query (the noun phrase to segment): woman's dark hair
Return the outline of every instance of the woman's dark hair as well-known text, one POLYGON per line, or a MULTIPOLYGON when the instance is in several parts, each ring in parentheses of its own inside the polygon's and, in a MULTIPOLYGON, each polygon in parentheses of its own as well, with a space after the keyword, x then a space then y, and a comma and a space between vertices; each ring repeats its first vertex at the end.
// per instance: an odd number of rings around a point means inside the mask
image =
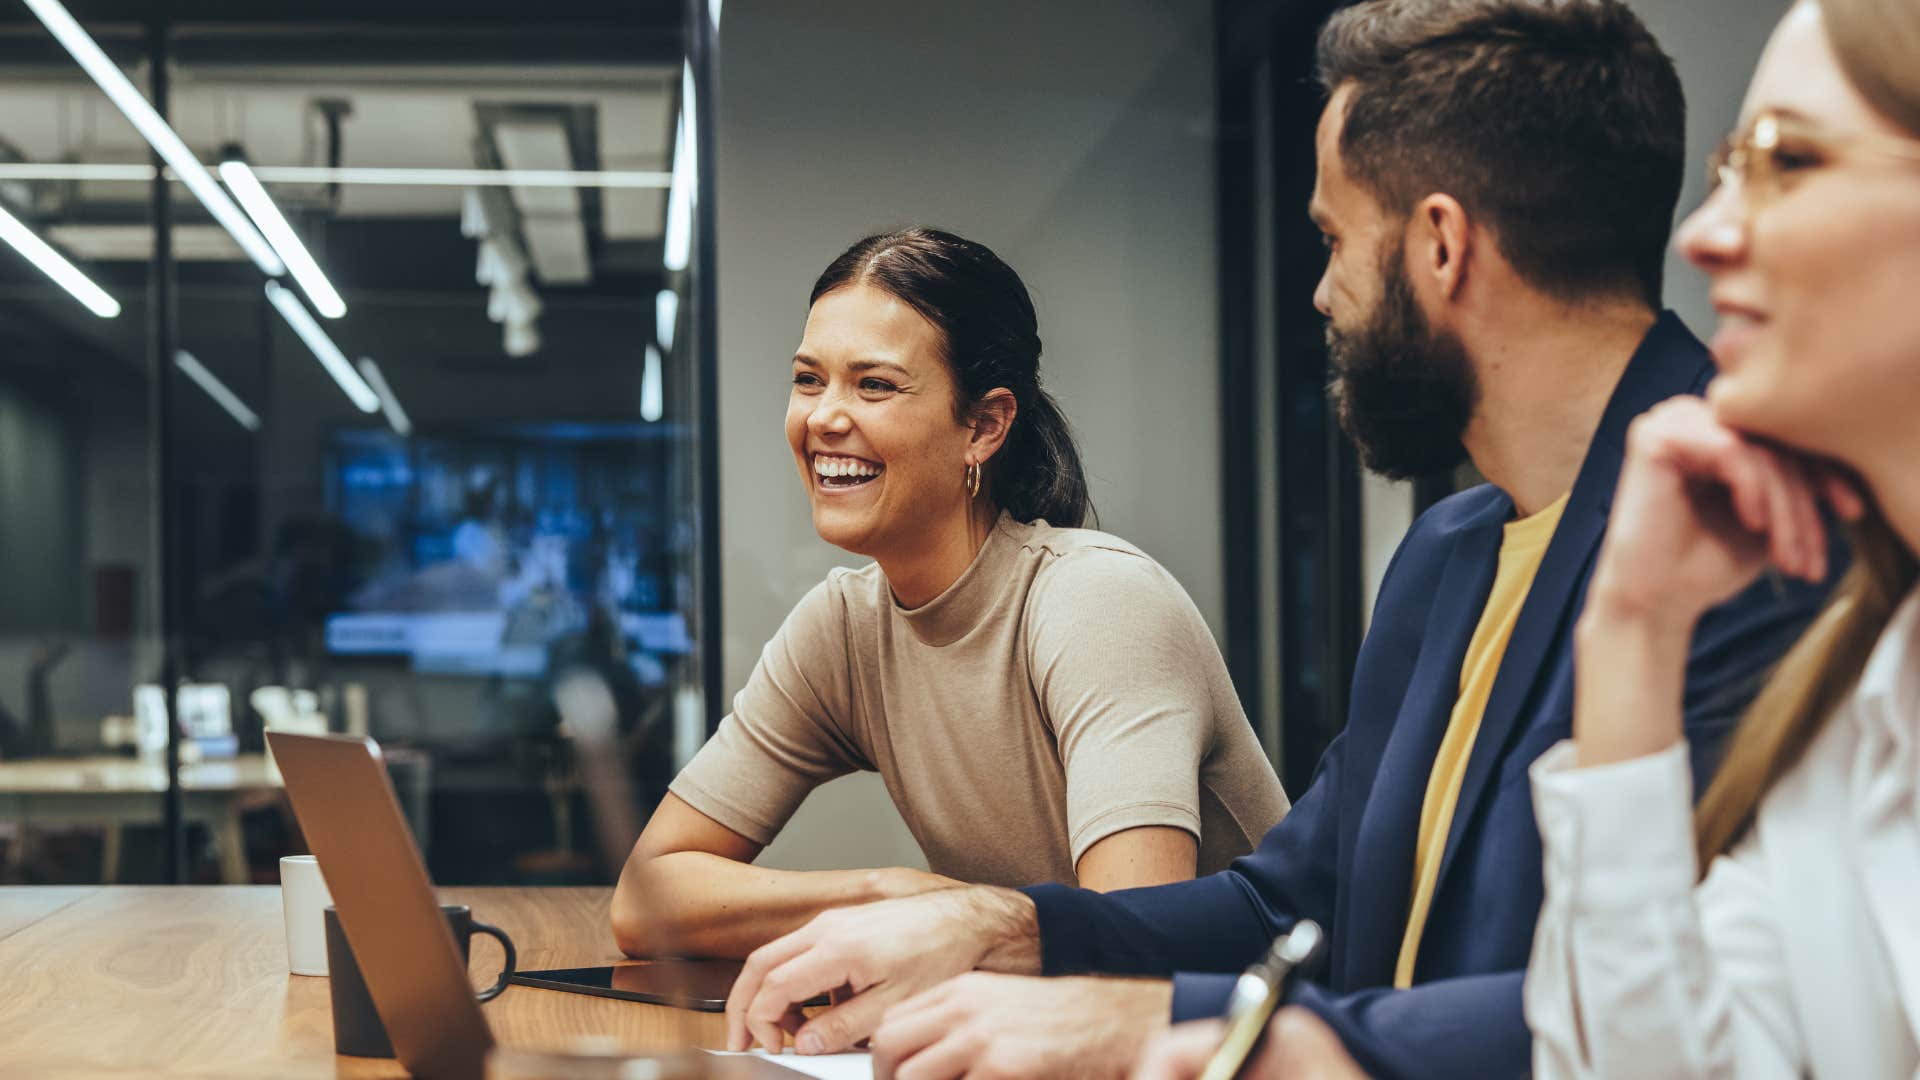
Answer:
POLYGON ((960 423, 969 423, 979 402, 994 389, 1004 388, 1013 394, 1018 411, 1004 444, 987 465, 985 488, 998 506, 1023 523, 1044 518, 1051 526, 1080 527, 1092 513, 1088 487, 1069 425, 1054 401, 1040 385, 1038 362, 1042 348, 1034 305, 1019 275, 984 245, 930 227, 913 227, 860 239, 834 260, 815 282, 808 304, 843 287, 867 284, 912 307, 942 333, 945 360, 959 387, 954 413, 960 423))

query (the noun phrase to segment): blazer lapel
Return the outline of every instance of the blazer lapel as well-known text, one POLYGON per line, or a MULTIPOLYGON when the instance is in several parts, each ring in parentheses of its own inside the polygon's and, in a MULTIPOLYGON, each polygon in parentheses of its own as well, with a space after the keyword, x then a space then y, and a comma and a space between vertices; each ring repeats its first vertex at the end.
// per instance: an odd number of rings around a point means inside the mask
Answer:
POLYGON ((1487 703, 1458 798, 1436 884, 1436 898, 1489 783, 1519 727, 1523 708, 1547 666, 1548 648, 1561 638, 1562 625, 1575 608, 1573 601, 1584 590, 1590 567, 1601 541, 1622 462, 1626 431, 1633 419, 1667 397, 1703 388, 1713 372, 1710 356, 1674 314, 1664 313, 1635 352, 1613 393, 1572 490, 1562 518, 1521 609, 1487 703))
POLYGON ((1410 905, 1413 862, 1420 812, 1433 762, 1457 697, 1464 655, 1493 580, 1503 525, 1511 514, 1511 502, 1503 498, 1459 533, 1429 611, 1420 651, 1380 758, 1353 850, 1363 853, 1369 867, 1367 888, 1347 890, 1344 984, 1373 985, 1390 982, 1410 905))

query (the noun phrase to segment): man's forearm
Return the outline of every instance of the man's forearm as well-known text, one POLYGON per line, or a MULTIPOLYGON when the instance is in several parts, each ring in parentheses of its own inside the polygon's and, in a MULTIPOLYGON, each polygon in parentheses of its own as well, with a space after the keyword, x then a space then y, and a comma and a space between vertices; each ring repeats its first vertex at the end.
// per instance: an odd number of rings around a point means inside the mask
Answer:
POLYGON ((969 889, 968 902, 973 906, 985 946, 980 969, 1009 974, 1042 975, 1042 959, 1038 920, 1034 902, 1022 893, 1009 889, 983 886, 969 889))
POLYGON ((1262 953, 1282 926, 1266 915, 1247 887, 1231 871, 1176 884, 1104 894, 1056 885, 1041 885, 1020 890, 1034 907, 1043 974, 1096 974, 1163 977, 1190 970, 1238 973, 1262 953))

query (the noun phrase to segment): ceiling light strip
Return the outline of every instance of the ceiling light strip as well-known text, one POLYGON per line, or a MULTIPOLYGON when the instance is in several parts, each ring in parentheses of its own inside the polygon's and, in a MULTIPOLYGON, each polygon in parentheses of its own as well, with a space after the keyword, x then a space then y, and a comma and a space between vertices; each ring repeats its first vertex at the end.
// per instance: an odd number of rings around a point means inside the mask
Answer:
POLYGON ((697 131, 695 125, 695 91, 689 66, 683 64, 681 105, 675 136, 674 152, 663 239, 663 263, 670 271, 686 270, 690 260, 697 177, 697 131))
POLYGON ((358 370, 378 396, 381 410, 394 432, 403 438, 410 436, 413 429, 411 421, 385 379, 376 362, 371 357, 362 357, 358 363, 358 370))
POLYGON ((286 269, 274 251, 168 124, 57 0, 24 0, 26 4, 123 113, 173 171, 264 273, 275 277, 286 269))
POLYGON ((653 422, 661 420, 664 414, 663 365, 661 353, 656 346, 648 345, 645 350, 641 389, 640 413, 644 421, 653 422))
POLYGON ((121 313, 121 305, 56 250, 5 209, 0 207, 0 237, 40 270, 73 296, 92 313, 103 318, 112 318, 121 313))
POLYGON ((448 186, 577 187, 661 189, 671 186, 671 173, 651 171, 624 171, 461 169, 345 167, 261 166, 253 168, 259 179, 270 182, 387 185, 448 186))
POLYGON ((142 164, 13 162, 0 164, 0 180, 95 181, 122 181, 148 183, 154 178, 154 166, 142 164))
MULTIPOLYGON (((671 187, 671 172, 632 171, 522 170, 282 166, 251 166, 251 171, 260 181, 278 183, 347 184, 379 186, 514 187, 562 187, 658 190, 671 187)), ((151 165, 77 162, 73 163, 0 162, 0 181, 150 182, 155 174, 151 165)), ((168 179, 178 181, 178 176, 168 169, 168 179)))
POLYGON ((257 414, 247 406, 225 384, 190 353, 184 349, 176 351, 174 359, 176 365, 185 375, 199 386, 239 424, 249 432, 260 431, 261 421, 257 414))
POLYGON ((366 413, 374 413, 380 409, 380 398, 348 361, 340 350, 308 312, 296 294, 269 280, 265 286, 266 295, 288 324, 307 346, 357 408, 366 413))
POLYGON ((663 289, 656 294, 656 340, 663 351, 670 352, 673 348, 677 327, 679 307, 679 296, 673 289, 663 289))
POLYGON ((219 173, 312 302, 316 311, 325 318, 338 319, 346 314, 346 305, 277 206, 244 161, 230 160, 220 164, 219 173))

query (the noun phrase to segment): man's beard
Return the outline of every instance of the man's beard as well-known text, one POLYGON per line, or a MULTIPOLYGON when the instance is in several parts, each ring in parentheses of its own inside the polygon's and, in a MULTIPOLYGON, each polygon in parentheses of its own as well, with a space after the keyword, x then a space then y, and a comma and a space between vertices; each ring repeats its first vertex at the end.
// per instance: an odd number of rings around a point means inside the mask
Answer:
POLYGON ((1342 429, 1355 444, 1364 467, 1390 479, 1401 480, 1454 468, 1467 458, 1462 439, 1478 398, 1478 382, 1463 345, 1454 334, 1434 333, 1418 304, 1399 257, 1401 245, 1388 244, 1392 256, 1384 261, 1381 299, 1362 327, 1345 333, 1329 322, 1326 335, 1333 376, 1328 390, 1342 429))

